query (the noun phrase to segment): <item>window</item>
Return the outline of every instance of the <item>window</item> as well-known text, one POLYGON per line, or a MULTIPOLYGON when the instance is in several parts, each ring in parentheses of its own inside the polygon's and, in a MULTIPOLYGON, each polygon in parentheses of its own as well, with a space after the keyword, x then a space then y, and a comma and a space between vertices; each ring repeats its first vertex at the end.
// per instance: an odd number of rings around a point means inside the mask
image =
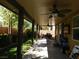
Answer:
POLYGON ((14 13, 6 8, 4 6, 0 5, 0 34, 15 34, 17 33, 18 27, 18 15, 14 13), (15 33, 15 32, 16 32, 16 33, 15 33))
POLYGON ((74 40, 79 40, 79 15, 78 15, 74 17, 72 23, 72 30, 73 32, 72 31, 73 37, 74 40))

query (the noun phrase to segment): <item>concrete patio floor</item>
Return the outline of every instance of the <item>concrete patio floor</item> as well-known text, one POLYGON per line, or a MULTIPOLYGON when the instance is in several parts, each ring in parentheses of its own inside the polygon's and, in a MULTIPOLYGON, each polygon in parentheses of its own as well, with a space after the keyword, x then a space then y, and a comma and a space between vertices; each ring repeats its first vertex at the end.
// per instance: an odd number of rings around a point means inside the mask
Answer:
POLYGON ((33 47, 30 48, 28 52, 24 54, 23 59, 68 59, 68 57, 64 54, 63 54, 59 48, 53 46, 54 42, 53 40, 42 38, 43 39, 39 39, 34 43, 33 47))
POLYGON ((66 55, 62 53, 61 49, 59 47, 55 47, 54 45, 54 41, 52 40, 47 40, 48 53, 48 59, 69 59, 66 55))

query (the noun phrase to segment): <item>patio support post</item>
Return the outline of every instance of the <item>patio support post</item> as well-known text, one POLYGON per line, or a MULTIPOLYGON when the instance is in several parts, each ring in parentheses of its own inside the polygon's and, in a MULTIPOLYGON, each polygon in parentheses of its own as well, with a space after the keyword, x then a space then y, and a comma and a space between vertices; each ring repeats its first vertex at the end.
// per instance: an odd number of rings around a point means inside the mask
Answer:
POLYGON ((40 27, 38 24, 38 33, 40 30, 39 26, 40 27))
POLYGON ((36 39, 38 39, 38 33, 39 29, 38 28, 38 23, 36 26, 36 33, 37 31, 36 39))
POLYGON ((63 38, 64 35, 64 23, 62 23, 61 26, 61 34, 63 38))
POLYGON ((32 46, 34 43, 34 21, 32 21, 32 46))
POLYGON ((18 34, 17 47, 17 57, 15 58, 20 59, 22 59, 22 55, 21 50, 22 50, 22 46, 23 34, 23 24, 24 22, 23 17, 24 13, 22 9, 19 9, 19 13, 18 26, 18 34))
POLYGON ((37 33, 38 31, 38 25, 37 23, 36 27, 37 33))
POLYGON ((52 29, 53 25, 52 27, 51 25, 51 31, 52 29))
POLYGON ((57 25, 55 25, 55 39, 57 39, 57 25))

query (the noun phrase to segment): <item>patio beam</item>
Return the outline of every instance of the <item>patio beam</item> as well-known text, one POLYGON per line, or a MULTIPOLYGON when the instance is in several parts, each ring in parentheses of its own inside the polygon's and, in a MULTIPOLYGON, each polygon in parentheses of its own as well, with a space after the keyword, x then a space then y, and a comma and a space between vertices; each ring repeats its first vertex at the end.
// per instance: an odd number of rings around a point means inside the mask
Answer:
POLYGON ((15 0, 7 0, 7 2, 14 6, 17 10, 21 8, 23 9, 25 17, 26 15, 28 19, 27 20, 31 22, 32 22, 32 19, 34 22, 34 18, 27 12, 28 11, 23 8, 25 7, 23 7, 15 0))

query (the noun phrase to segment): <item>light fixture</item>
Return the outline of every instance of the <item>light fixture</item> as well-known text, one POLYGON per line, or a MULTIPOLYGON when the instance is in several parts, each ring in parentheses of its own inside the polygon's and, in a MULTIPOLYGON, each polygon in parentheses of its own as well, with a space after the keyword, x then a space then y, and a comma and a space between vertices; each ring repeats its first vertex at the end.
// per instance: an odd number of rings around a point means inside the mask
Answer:
POLYGON ((49 14, 49 18, 52 18, 53 16, 56 17, 59 15, 56 13, 54 13, 50 15, 49 14))

